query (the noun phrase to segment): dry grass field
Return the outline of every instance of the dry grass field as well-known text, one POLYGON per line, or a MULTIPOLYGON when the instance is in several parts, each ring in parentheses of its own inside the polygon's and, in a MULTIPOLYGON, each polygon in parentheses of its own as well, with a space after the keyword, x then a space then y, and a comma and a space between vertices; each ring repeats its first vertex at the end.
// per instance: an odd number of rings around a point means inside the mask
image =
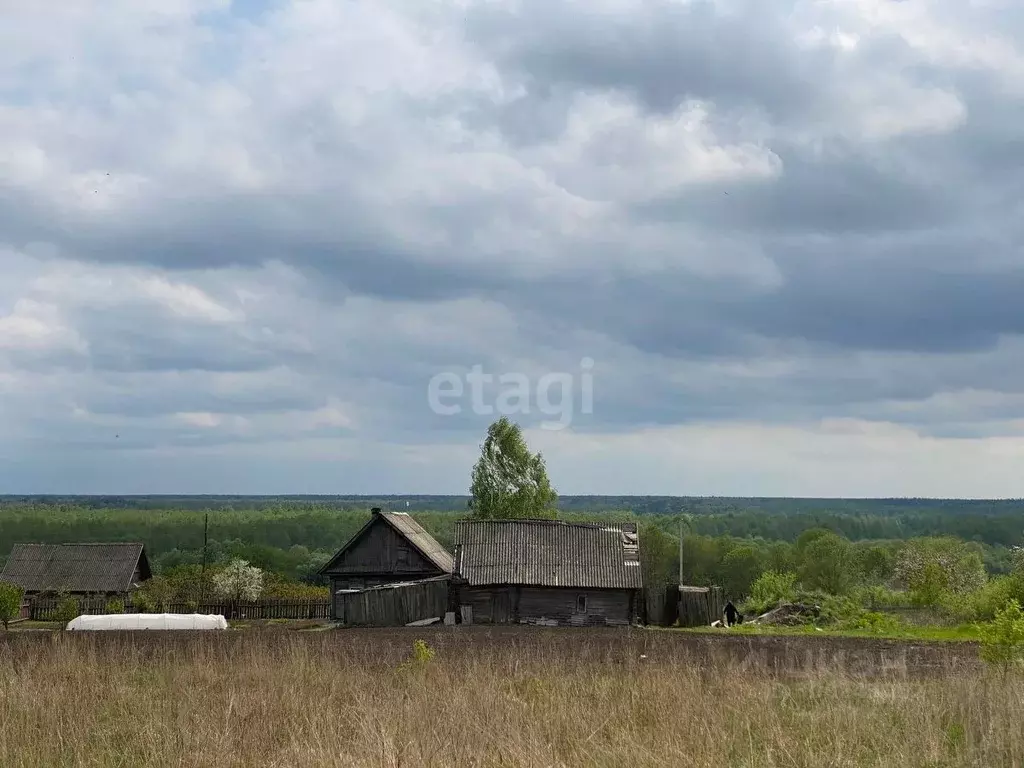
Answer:
POLYGON ((281 630, 178 635, 0 633, 0 766, 105 766, 1017 766, 1024 760, 1024 688, 979 669, 969 644, 919 645, 821 638, 706 637, 667 632, 458 628, 305 632, 281 630), (435 653, 429 661, 410 661, 415 640, 423 638, 435 653))

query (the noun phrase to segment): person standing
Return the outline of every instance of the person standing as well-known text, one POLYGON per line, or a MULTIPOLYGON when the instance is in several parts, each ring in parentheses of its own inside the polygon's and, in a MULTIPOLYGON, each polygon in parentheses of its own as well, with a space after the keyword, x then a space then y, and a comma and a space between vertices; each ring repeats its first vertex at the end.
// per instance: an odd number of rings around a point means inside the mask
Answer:
POLYGON ((730 599, 727 603, 724 609, 725 619, 725 623, 727 627, 735 624, 739 615, 738 611, 730 599))

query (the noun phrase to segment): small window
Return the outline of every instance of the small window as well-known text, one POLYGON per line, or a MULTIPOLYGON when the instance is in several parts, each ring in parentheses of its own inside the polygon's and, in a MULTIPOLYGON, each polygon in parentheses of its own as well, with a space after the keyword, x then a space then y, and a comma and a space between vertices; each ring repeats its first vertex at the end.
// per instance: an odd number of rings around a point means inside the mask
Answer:
POLYGON ((586 595, 579 595, 577 598, 577 613, 585 614, 587 611, 587 599, 586 595))

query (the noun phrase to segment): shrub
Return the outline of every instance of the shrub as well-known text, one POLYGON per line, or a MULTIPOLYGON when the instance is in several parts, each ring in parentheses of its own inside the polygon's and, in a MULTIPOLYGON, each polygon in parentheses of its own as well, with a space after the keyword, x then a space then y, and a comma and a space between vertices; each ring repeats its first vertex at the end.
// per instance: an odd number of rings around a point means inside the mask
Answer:
POLYGON ((59 602, 56 608, 54 619, 65 625, 80 614, 78 599, 70 596, 65 596, 59 602))
POLYGON ((909 607, 911 603, 908 593, 891 589, 880 585, 858 587, 851 591, 850 597, 866 609, 870 611, 876 611, 880 609, 909 607))
POLYGON ((840 625, 842 629, 867 632, 874 634, 894 634, 903 628, 903 622, 895 615, 876 612, 866 611, 857 616, 843 621, 840 625))
POLYGON ((155 612, 156 604, 154 600, 145 592, 140 590, 133 595, 133 603, 134 609, 139 613, 150 613, 155 612))
POLYGON ((796 574, 791 572, 782 573, 770 570, 763 573, 753 582, 750 592, 750 597, 745 606, 747 611, 758 614, 762 613, 776 606, 781 602, 793 600, 795 596, 796 574))
POLYGON ((1006 607, 998 611, 993 621, 980 626, 981 639, 980 656, 984 662, 1002 669, 1004 676, 1010 668, 1018 666, 1024 657, 1024 614, 1018 601, 1013 598, 1006 607))
POLYGON ((413 648, 412 659, 416 664, 421 665, 429 663, 435 656, 435 652, 423 639, 414 641, 413 648))
POLYGON ((106 614, 123 614, 125 611, 125 605, 123 601, 118 599, 114 599, 107 602, 105 608, 106 614))
POLYGON ((18 617, 24 593, 23 589, 19 586, 8 582, 0 582, 0 621, 6 631, 10 622, 18 617))
POLYGON ((1016 574, 1009 576, 995 577, 979 589, 966 593, 944 592, 940 597, 938 606, 942 614, 948 618, 959 623, 982 621, 991 621, 999 611, 1007 606, 1011 600, 1024 601, 1024 578, 1016 574))

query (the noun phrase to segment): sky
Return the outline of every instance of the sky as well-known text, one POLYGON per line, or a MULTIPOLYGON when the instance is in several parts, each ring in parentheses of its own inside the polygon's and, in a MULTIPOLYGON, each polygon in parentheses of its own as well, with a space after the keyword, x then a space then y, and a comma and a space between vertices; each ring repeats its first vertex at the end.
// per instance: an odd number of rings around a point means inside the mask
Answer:
POLYGON ((68 0, 56 5, 0 0, 0 486, 0 493, 464 493, 488 425, 501 414, 519 422, 561 493, 801 496, 1024 497, 1024 6, 1009 0, 457 0, 68 0))

